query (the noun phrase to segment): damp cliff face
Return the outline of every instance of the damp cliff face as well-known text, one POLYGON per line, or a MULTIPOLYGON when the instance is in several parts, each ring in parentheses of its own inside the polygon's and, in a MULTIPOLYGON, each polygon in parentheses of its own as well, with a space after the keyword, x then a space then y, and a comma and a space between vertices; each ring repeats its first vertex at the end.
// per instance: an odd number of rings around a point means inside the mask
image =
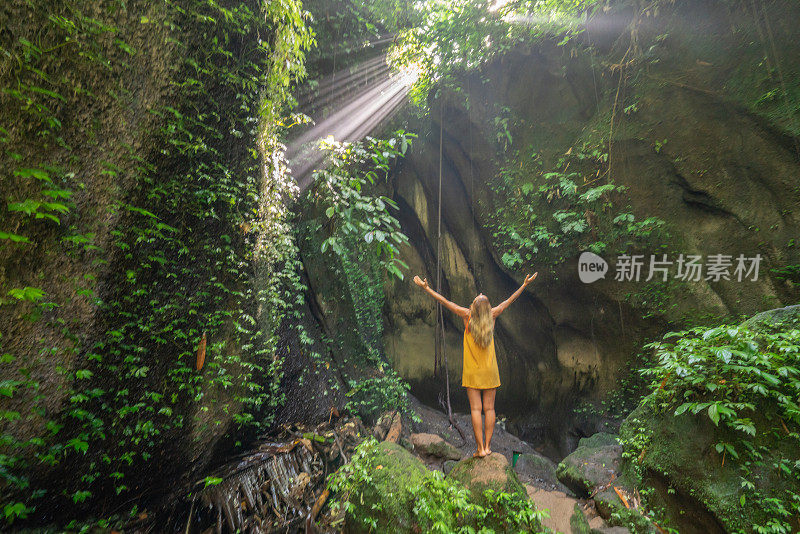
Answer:
POLYGON ((9 3, 0 8, 0 71, 2 198, 0 209, 0 339, 2 358, 3 497, 9 522, 35 512, 38 520, 52 520, 56 514, 82 513, 74 507, 89 506, 99 515, 131 496, 167 489, 208 462, 215 452, 252 431, 256 422, 269 423, 279 399, 278 336, 288 348, 298 334, 277 329, 299 285, 288 224, 283 220, 281 196, 290 189, 273 125, 294 77, 302 71, 302 49, 310 44, 299 7, 294 1, 275 6, 260 2, 197 2, 190 0, 157 6, 144 2, 9 3))
MULTIPOLYGON (((668 330, 712 319, 732 318, 796 301, 800 191, 797 178, 800 152, 795 141, 800 121, 791 106, 798 93, 797 42, 791 39, 790 15, 797 16, 797 5, 775 1, 764 12, 712 2, 701 7, 679 2, 667 13, 645 18, 619 13, 615 25, 599 19, 577 43, 561 47, 552 42, 514 51, 459 81, 460 91, 430 100, 431 118, 420 120, 420 139, 394 176, 393 187, 404 230, 412 240, 404 255, 412 273, 436 280, 440 116, 444 117, 442 135, 441 265, 443 294, 465 306, 481 291, 496 305, 518 287, 527 272, 540 272, 533 284, 498 320, 496 341, 501 378, 497 409, 516 420, 524 437, 548 442, 550 452, 566 454, 576 438, 599 429, 601 422, 569 416, 580 399, 595 401, 617 385, 625 366, 643 343, 668 330), (729 279, 706 279, 706 269, 695 283, 675 279, 677 264, 671 264, 667 281, 647 280, 651 254, 675 263, 680 256, 730 255, 729 279), (587 285, 578 279, 577 258, 581 250, 594 250, 611 265, 606 278, 587 285), (617 256, 623 250, 645 255, 639 282, 614 281, 617 256), (734 271, 737 256, 761 257, 757 280, 738 280, 734 271), (594 190, 600 202, 584 192, 607 183, 607 190, 594 190), (767 37, 767 26, 777 44, 773 50, 767 37)), ((435 403, 441 384, 433 378, 434 303, 408 280, 387 285, 385 347, 396 367, 427 402, 435 403)), ((460 386, 462 324, 446 314, 446 345, 452 384, 460 386)))

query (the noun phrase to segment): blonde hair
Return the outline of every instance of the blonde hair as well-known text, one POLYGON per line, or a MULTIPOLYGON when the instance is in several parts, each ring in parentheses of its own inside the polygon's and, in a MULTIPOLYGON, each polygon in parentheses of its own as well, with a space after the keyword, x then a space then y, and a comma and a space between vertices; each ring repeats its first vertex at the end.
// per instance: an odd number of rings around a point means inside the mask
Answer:
POLYGON ((470 316, 468 324, 469 330, 478 346, 482 348, 488 347, 492 340, 494 327, 492 315, 492 309, 486 296, 480 295, 474 300, 470 306, 470 316))

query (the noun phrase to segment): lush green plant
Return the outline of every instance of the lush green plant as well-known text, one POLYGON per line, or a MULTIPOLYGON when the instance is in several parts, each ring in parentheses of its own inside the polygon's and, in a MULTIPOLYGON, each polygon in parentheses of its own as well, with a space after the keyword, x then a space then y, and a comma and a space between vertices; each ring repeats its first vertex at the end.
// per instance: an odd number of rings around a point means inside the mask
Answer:
POLYGON ((375 420, 381 413, 392 410, 397 410, 410 415, 415 419, 420 419, 411 407, 407 394, 410 390, 410 386, 397 372, 390 368, 384 368, 383 364, 379 364, 379 372, 383 372, 383 376, 358 380, 350 380, 350 390, 345 394, 349 399, 345 407, 353 413, 359 414, 365 420, 375 420))
POLYGON ((399 131, 396 136, 386 140, 380 140, 370 137, 360 142, 338 142, 330 138, 324 141, 322 147, 330 151, 329 165, 314 173, 315 186, 309 193, 317 204, 326 205, 325 214, 328 218, 329 236, 322 242, 321 252, 325 253, 329 248, 337 255, 341 256, 347 252, 340 242, 346 237, 357 236, 373 249, 381 264, 392 275, 403 278, 401 267, 408 268, 397 256, 400 246, 408 242, 408 238, 401 232, 398 220, 388 212, 390 207, 398 210, 397 203, 383 195, 369 195, 368 188, 375 185, 378 179, 387 180, 391 161, 405 154, 415 134, 399 131))
POLYGON ((104 291, 96 289, 96 271, 75 281, 75 292, 103 319, 97 323, 106 329, 86 339, 76 336, 74 320, 57 313, 69 300, 54 303, 46 287, 21 286, 4 289, 3 303, 64 337, 57 347, 44 334, 38 361, 20 362, 15 354, 3 352, 4 377, 2 394, 13 402, 29 405, 30 413, 5 410, 0 460, 5 518, 10 522, 30 515, 42 495, 79 505, 113 501, 162 459, 154 456, 191 425, 199 435, 231 418, 235 436, 244 428, 270 424, 270 410, 281 402, 276 389, 281 376, 281 360, 276 357, 277 327, 294 309, 304 290, 298 275, 298 262, 283 197, 293 193, 274 127, 289 98, 290 85, 303 74, 303 51, 312 43, 299 2, 219 2, 208 0, 165 2, 144 14, 129 12, 124 2, 106 1, 91 17, 80 3, 70 2, 58 7, 29 0, 21 8, 35 25, 36 42, 21 37, 2 52, 14 63, 13 83, 1 89, 5 110, 14 101, 24 117, 12 119, 26 129, 0 125, 4 161, 13 161, 17 184, 5 207, 11 228, 4 228, 0 236, 22 254, 61 254, 64 262, 75 261, 109 270, 104 291), (152 152, 139 152, 127 145, 120 160, 97 162, 112 189, 125 185, 125 199, 110 195, 109 211, 92 219, 112 221, 109 251, 97 247, 94 232, 80 229, 85 219, 72 202, 74 192, 87 187, 78 174, 81 155, 71 145, 97 147, 98 122, 89 115, 74 115, 74 109, 111 109, 122 114, 131 103, 131 62, 143 53, 123 41, 114 20, 133 15, 141 26, 168 39, 179 61, 171 75, 172 99, 149 111, 160 125, 152 152), (40 385, 43 366, 61 375, 58 394, 65 397, 61 412, 50 411, 40 385), (55 489, 31 485, 31 473, 43 473, 61 465, 68 482, 55 489), (205 332, 209 342, 202 374, 194 369, 198 341, 205 332), (271 182, 263 196, 262 179, 271 182))
MULTIPOLYGON (((741 326, 725 324, 713 327, 697 327, 684 331, 667 333, 662 340, 644 345, 657 351, 658 363, 651 368, 641 370, 642 375, 651 377, 651 393, 643 402, 650 402, 660 412, 678 416, 685 413, 701 413, 723 431, 715 447, 726 463, 735 465, 741 476, 739 503, 750 523, 761 517, 766 522, 752 525, 755 532, 790 532, 794 526, 791 522, 800 514, 800 460, 785 456, 781 451, 800 450, 800 406, 800 329, 794 328, 752 330, 741 326), (764 487, 765 477, 780 482, 781 489, 764 487)), ((627 443, 624 455, 632 459, 642 454, 650 438, 643 429, 638 443, 627 443)))
POLYGON ((510 269, 521 268, 536 259, 537 264, 558 264, 570 256, 584 250, 602 254, 612 247, 621 250, 650 243, 658 237, 664 222, 654 216, 637 222, 632 214, 617 208, 628 188, 615 184, 607 175, 608 154, 601 147, 585 146, 559 158, 552 169, 546 168, 539 154, 529 150, 527 157, 510 158, 501 168, 498 177, 489 184, 494 194, 494 204, 482 206, 488 214, 488 224, 499 250, 503 251, 502 262, 510 269))
POLYGON ((800 284, 800 264, 795 264, 791 265, 787 265, 782 267, 770 269, 770 272, 774 273, 775 278, 779 280, 786 281, 796 284, 800 284))
POLYGON ((314 219, 298 227, 298 239, 308 247, 309 263, 326 272, 327 283, 316 290, 322 299, 337 303, 341 310, 332 335, 333 350, 348 362, 343 371, 349 388, 347 408, 370 421, 387 409, 398 409, 410 413, 407 396, 409 386, 386 362, 383 348, 382 329, 383 286, 386 274, 403 279, 402 269, 407 267, 399 258, 399 247, 408 241, 390 210, 397 209, 395 202, 381 193, 386 187, 388 175, 394 161, 406 154, 415 135, 399 130, 389 139, 366 138, 361 142, 343 143, 328 139, 321 144, 328 152, 327 165, 314 173, 314 181, 304 198, 304 214, 317 214, 314 219))
POLYGON ((582 11, 593 9, 598 0, 542 1, 513 0, 499 3, 492 0, 455 0, 450 2, 415 2, 416 16, 407 28, 398 28, 399 36, 389 54, 390 60, 396 68, 413 71, 419 76, 411 91, 412 99, 422 105, 429 90, 436 83, 449 84, 452 74, 467 72, 521 45, 546 37, 563 36, 559 45, 565 45, 571 37, 582 31, 582 11))
MULTIPOLYGON (((425 471, 422 483, 408 489, 415 499, 411 515, 421 530, 426 532, 459 533, 494 532, 487 525, 502 525, 504 532, 536 532, 545 512, 537 510, 533 502, 519 496, 487 489, 484 493, 485 504, 477 504, 468 489, 460 483, 444 476, 440 471, 425 471)), ((363 492, 373 489, 375 471, 382 468, 376 461, 378 441, 371 436, 357 447, 350 461, 328 477, 328 487, 335 494, 331 505, 335 513, 351 510, 353 501, 362 499, 363 492)), ((382 510, 376 508, 374 512, 355 518, 369 528, 380 530, 390 526, 378 524, 382 510)))

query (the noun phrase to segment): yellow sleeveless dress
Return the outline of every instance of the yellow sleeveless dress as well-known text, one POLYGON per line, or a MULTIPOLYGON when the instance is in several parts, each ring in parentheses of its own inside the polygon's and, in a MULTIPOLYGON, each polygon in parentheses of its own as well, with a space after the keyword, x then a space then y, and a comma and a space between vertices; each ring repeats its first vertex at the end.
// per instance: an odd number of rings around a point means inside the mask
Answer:
POLYGON ((464 331, 463 348, 463 359, 462 386, 479 389, 488 389, 495 388, 500 386, 499 374, 495 351, 494 340, 494 335, 487 348, 482 348, 477 345, 472 335, 469 331, 467 319, 467 326, 464 331))

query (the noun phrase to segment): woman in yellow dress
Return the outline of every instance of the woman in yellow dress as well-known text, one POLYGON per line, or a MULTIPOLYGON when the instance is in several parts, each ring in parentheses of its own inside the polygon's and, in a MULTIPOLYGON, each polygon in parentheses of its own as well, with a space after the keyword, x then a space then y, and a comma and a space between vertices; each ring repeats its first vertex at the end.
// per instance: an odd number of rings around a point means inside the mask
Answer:
POLYGON ((440 303, 463 319, 464 323, 462 386, 466 388, 470 406, 472 425, 478 451, 473 455, 483 457, 491 453, 490 447, 495 421, 494 403, 496 390, 500 385, 499 374, 495 352, 493 333, 495 320, 524 290, 527 285, 535 279, 538 273, 526 276, 523 285, 507 299, 496 307, 491 307, 488 298, 482 293, 475 297, 469 308, 459 306, 446 299, 428 286, 427 280, 415 276, 413 281, 440 303), (482 411, 485 416, 485 433, 483 430, 482 411))

